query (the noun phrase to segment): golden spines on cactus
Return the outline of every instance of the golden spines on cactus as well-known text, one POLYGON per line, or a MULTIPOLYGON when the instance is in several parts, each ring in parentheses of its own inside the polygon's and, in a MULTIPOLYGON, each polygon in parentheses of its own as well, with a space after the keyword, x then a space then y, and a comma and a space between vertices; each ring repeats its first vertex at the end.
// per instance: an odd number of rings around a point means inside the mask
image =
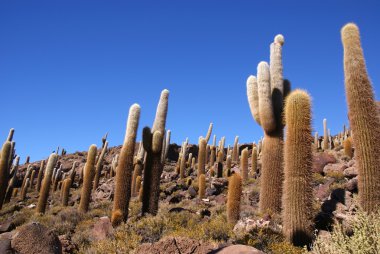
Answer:
POLYGON ((290 83, 283 79, 282 69, 282 47, 284 43, 284 39, 282 35, 275 36, 274 42, 271 44, 270 57, 270 66, 265 62, 259 62, 257 69, 257 79, 251 75, 247 81, 247 95, 252 115, 258 124, 263 127, 265 144, 262 145, 262 153, 259 141, 258 151, 261 155, 262 165, 261 169, 259 210, 263 213, 270 211, 273 212, 279 212, 281 208, 282 182, 283 176, 283 127, 282 115, 284 99, 290 90, 290 83))
POLYGON ((58 155, 56 153, 52 153, 49 157, 45 171, 44 178, 43 177, 41 188, 39 194, 38 202, 36 210, 36 213, 45 213, 46 206, 50 188, 53 171, 58 159, 58 155))
POLYGON ((205 174, 205 162, 206 144, 206 140, 203 138, 202 137, 199 141, 198 161, 198 176, 202 175, 200 174, 205 174))
POLYGON ((199 177, 199 182, 198 180, 199 188, 199 198, 201 199, 205 197, 205 189, 206 181, 205 174, 201 174, 199 177))
POLYGON ((227 219, 228 223, 233 224, 237 224, 235 223, 239 220, 240 214, 240 205, 242 190, 242 180, 240 174, 236 173, 233 173, 229 178, 228 186, 227 203, 227 219))
POLYGON ((111 221, 113 226, 117 226, 121 221, 126 221, 128 217, 128 212, 129 202, 131 194, 131 187, 134 156, 135 145, 140 115, 140 106, 137 104, 133 104, 130 108, 127 123, 125 136, 123 145, 120 153, 117 167, 116 172, 115 193, 111 221), (117 216, 114 214, 118 214, 120 213, 122 214, 117 216))
POLYGON ((242 179, 243 181, 247 181, 248 179, 248 150, 246 147, 242 152, 240 160, 240 167, 242 179))
POLYGON ((5 197, 9 179, 8 172, 8 166, 9 161, 8 160, 11 153, 11 143, 10 141, 6 141, 3 145, 1 150, 0 157, 0 210, 1 210, 3 203, 3 201, 5 197))
POLYGON ((287 98, 285 107, 286 135, 284 150, 284 159, 285 163, 284 168, 283 199, 282 201, 283 205, 282 217, 283 225, 283 232, 287 240, 298 246, 302 246, 310 244, 313 231, 312 226, 312 216, 310 208, 313 200, 312 179, 312 165, 313 157, 311 144, 313 140, 311 122, 311 101, 310 97, 305 91, 299 90, 294 90, 287 98))
POLYGON ((353 154, 352 139, 353 138, 349 137, 348 138, 344 140, 343 144, 344 148, 344 154, 351 159, 353 156, 353 154))
POLYGON ((94 178, 95 172, 95 163, 97 151, 97 148, 95 144, 91 145, 88 151, 86 165, 85 163, 83 182, 79 207, 79 211, 83 212, 87 212, 89 208, 89 205, 91 197, 92 183, 94 178))
POLYGON ((367 212, 373 212, 378 210, 380 206, 380 172, 379 168, 380 162, 380 120, 372 86, 366 70, 366 66, 360 39, 359 29, 354 23, 349 23, 342 28, 341 33, 344 51, 344 64, 345 86, 350 126, 354 134, 353 139, 358 166, 358 190, 360 203, 363 209, 367 212))

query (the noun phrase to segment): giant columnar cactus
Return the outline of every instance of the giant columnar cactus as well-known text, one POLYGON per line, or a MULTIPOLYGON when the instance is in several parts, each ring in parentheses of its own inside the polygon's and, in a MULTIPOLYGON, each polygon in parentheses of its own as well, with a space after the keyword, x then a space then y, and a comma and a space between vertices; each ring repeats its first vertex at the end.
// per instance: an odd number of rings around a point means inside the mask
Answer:
POLYGON ((205 174, 201 174, 199 177, 199 192, 198 190, 199 199, 203 199, 205 196, 205 191, 206 181, 205 174))
POLYGON ((153 124, 153 128, 145 127, 143 131, 143 143, 146 153, 146 158, 144 168, 144 176, 142 196, 143 203, 142 206, 142 214, 149 213, 153 215, 156 215, 158 211, 158 204, 160 192, 160 180, 164 164, 162 161, 161 149, 162 149, 163 138, 165 131, 166 120, 168 108, 169 91, 165 89, 162 91, 159 102, 157 107, 156 116, 153 124))
POLYGON ((105 141, 103 145, 102 150, 100 154, 97 159, 96 164, 95 175, 93 187, 93 190, 96 190, 97 186, 98 187, 101 174, 101 173, 103 166, 103 160, 108 147, 108 141, 105 141))
POLYGON ((34 168, 33 170, 30 177, 30 186, 32 189, 34 181, 35 177, 36 171, 34 168))
POLYGON ((18 156, 17 156, 14 164, 10 173, 11 179, 9 182, 6 193, 4 200, 4 203, 9 203, 12 196, 12 194, 15 184, 17 180, 17 175, 19 164, 20 157, 18 156))
POLYGON ((7 140, 7 141, 11 142, 13 139, 14 132, 14 128, 11 128, 8 135, 7 140))
POLYGON ((172 131, 168 130, 166 132, 166 136, 164 142, 165 145, 163 146, 162 157, 162 163, 164 163, 167 158, 168 153, 170 144, 171 132, 172 131))
POLYGON ((213 125, 213 123, 210 123, 208 131, 205 138, 206 142, 206 145, 208 143, 211 136, 213 125))
POLYGON ((97 148, 95 144, 91 145, 88 151, 86 164, 85 165, 84 169, 83 184, 81 193, 81 197, 79 207, 79 211, 84 213, 88 211, 91 197, 92 183, 94 178, 95 172, 95 163, 97 151, 97 148))
POLYGON ((217 162, 217 176, 218 178, 223 177, 223 165, 224 155, 222 151, 220 151, 222 150, 218 151, 217 162))
POLYGON ((248 148, 245 148, 242 152, 240 160, 241 160, 240 165, 241 173, 243 182, 248 180, 248 148))
POLYGON ((70 180, 71 180, 70 184, 71 184, 70 186, 71 188, 75 180, 76 172, 75 168, 76 168, 77 163, 78 162, 74 161, 72 167, 70 175, 70 180))
POLYGON ((119 155, 117 153, 113 158, 111 164, 111 176, 115 176, 116 172, 117 165, 118 163, 118 159, 119 155))
POLYGON ((39 192, 41 187, 42 177, 43 179, 43 174, 44 170, 43 172, 45 161, 43 160, 41 160, 39 171, 37 178, 37 182, 36 187, 37 192, 39 192))
POLYGON ((238 143, 239 137, 240 136, 236 136, 234 142, 232 153, 232 158, 233 162, 237 163, 239 159, 238 143))
POLYGON ((8 161, 11 151, 11 143, 10 141, 6 141, 3 145, 1 150, 0 157, 0 210, 1 210, 6 193, 8 185, 9 177, 8 166, 9 159, 8 161))
POLYGON ((23 181, 21 187, 21 193, 22 193, 25 186, 26 180, 26 179, 30 178, 32 172, 34 168, 32 165, 28 165, 25 175, 23 179, 23 181))
POLYGON ((186 162, 185 153, 183 153, 181 158, 180 165, 180 178, 183 179, 185 178, 186 162))
POLYGON ((52 153, 49 157, 45 171, 45 172, 41 188, 39 194, 38 202, 37 206, 36 213, 45 213, 46 205, 49 194, 49 193, 53 171, 58 159, 58 155, 54 153, 52 153))
POLYGON ((287 240, 298 246, 303 246, 310 243, 313 231, 312 228, 312 217, 311 210, 313 197, 312 182, 312 161, 313 157, 311 144, 313 140, 311 122, 311 101, 310 97, 305 91, 299 90, 295 90, 287 97, 285 107, 286 137, 284 149, 284 170, 283 199, 282 221, 283 223, 283 232, 287 240))
POLYGON ((227 205, 227 219, 228 223, 233 224, 237 224, 235 223, 239 220, 240 214, 240 205, 242 190, 242 181, 241 177, 239 173, 233 173, 229 178, 228 184, 227 205))
POLYGON ((63 181, 62 194, 62 204, 63 206, 67 206, 68 204, 70 189, 70 188, 72 184, 72 182, 70 178, 68 178, 63 181))
POLYGON ((323 127, 324 133, 323 144, 322 146, 323 150, 328 150, 329 148, 329 138, 327 124, 327 119, 323 119, 323 127))
POLYGON ((131 196, 133 196, 133 197, 137 195, 139 190, 136 191, 136 179, 137 177, 142 175, 143 163, 145 155, 145 150, 144 150, 142 142, 140 142, 139 149, 134 159, 134 167, 132 179, 131 196))
POLYGON ((206 140, 204 138, 200 138, 199 141, 198 161, 198 176, 202 175, 200 174, 205 174, 205 163, 206 145, 206 140))
POLYGON ((258 170, 257 165, 257 156, 258 158, 257 148, 255 147, 252 148, 251 163, 251 174, 252 176, 258 173, 257 168, 258 170))
POLYGON ((140 114, 140 106, 137 104, 133 104, 130 108, 127 124, 125 137, 122 149, 120 153, 118 164, 116 171, 116 178, 115 191, 114 204, 112 212, 112 216, 111 220, 113 225, 116 226, 122 222, 127 220, 128 216, 128 212, 129 202, 131 195, 131 187, 134 156, 135 145, 140 114))
POLYGON ((318 132, 315 132, 314 138, 314 142, 313 146, 316 152, 317 150, 318 152, 319 146, 319 139, 318 132))
POLYGON ((26 195, 28 190, 28 188, 30 185, 30 178, 27 178, 25 181, 25 183, 24 187, 21 192, 21 200, 25 200, 26 199, 26 195))
POLYGON ((258 124, 262 126, 265 135, 262 156, 262 164, 260 190, 260 197, 259 208, 261 212, 279 212, 281 209, 282 183, 283 177, 283 133, 282 112, 284 100, 290 89, 289 83, 282 79, 282 47, 284 40, 283 35, 277 35, 271 45, 270 49, 270 68, 266 62, 260 62, 257 69, 257 78, 251 75, 247 81, 247 95, 252 115, 258 124))
POLYGON ((367 212, 373 212, 380 208, 380 172, 379 168, 380 162, 380 148, 379 144, 380 138, 380 120, 376 103, 374 99, 374 92, 368 76, 360 40, 359 29, 355 24, 350 23, 343 27, 341 32, 344 51, 344 63, 345 85, 350 125, 353 133, 353 142, 355 146, 355 153, 358 163, 358 188, 360 203, 363 209, 367 212))

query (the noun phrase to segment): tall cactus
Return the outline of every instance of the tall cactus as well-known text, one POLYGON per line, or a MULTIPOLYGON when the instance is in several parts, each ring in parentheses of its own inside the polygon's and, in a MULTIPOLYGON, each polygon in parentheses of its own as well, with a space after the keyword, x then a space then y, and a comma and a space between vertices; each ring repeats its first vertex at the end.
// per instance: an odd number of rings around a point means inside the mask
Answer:
POLYGON ((137 104, 133 104, 130 108, 127 124, 125 137, 122 149, 120 153, 118 164, 116 171, 116 178, 115 193, 114 202, 111 221, 114 226, 116 226, 122 222, 127 220, 128 216, 128 212, 129 202, 131 195, 131 187, 134 156, 135 145, 140 114, 140 106, 137 104))
POLYGON ((237 163, 239 159, 238 144, 239 136, 236 136, 234 142, 232 153, 232 161, 236 163, 237 163))
POLYGON ((62 204, 63 206, 67 206, 68 204, 70 190, 72 183, 72 182, 71 178, 68 178, 63 181, 62 192, 62 204))
POLYGON ((247 81, 247 95, 252 115, 258 124, 262 126, 265 135, 262 156, 262 163, 260 191, 260 197, 259 208, 261 212, 279 212, 281 209, 282 183, 283 177, 283 130, 282 115, 284 99, 290 89, 290 84, 285 80, 283 80, 282 71, 282 48, 284 41, 283 35, 277 35, 270 47, 270 66, 265 62, 260 62, 257 69, 257 78, 251 75, 247 81))
POLYGON ((257 165, 257 159, 258 157, 257 148, 255 147, 252 148, 251 163, 251 175, 254 176, 257 172, 258 174, 257 165))
POLYGON ((313 194, 312 185, 312 145, 313 138, 311 133, 312 129, 311 124, 311 101, 310 97, 305 91, 299 90, 295 90, 287 97, 285 109, 286 132, 286 136, 284 152, 284 169, 283 202, 283 211, 282 215, 283 227, 283 232, 287 240, 298 246, 303 246, 310 243, 312 235, 312 215, 309 208, 312 207, 313 194))
POLYGON ((145 155, 145 149, 144 151, 142 142, 140 142, 139 147, 137 154, 134 159, 134 167, 132 179, 132 183, 131 196, 133 196, 133 197, 137 195, 139 190, 135 188, 136 184, 136 179, 137 177, 142 175, 143 163, 143 162, 145 155))
POLYGON ((227 203, 227 219, 228 223, 233 224, 237 224, 235 223, 239 220, 240 214, 240 205, 242 190, 242 180, 240 174, 236 173, 233 173, 229 178, 228 186, 227 203))
POLYGON ((205 163, 206 149, 206 145, 207 143, 205 139, 204 138, 200 138, 199 141, 198 162, 198 176, 202 175, 200 174, 205 174, 205 163))
POLYGON ((158 206, 160 191, 160 180, 164 164, 162 160, 161 150, 165 131, 166 120, 168 109, 168 105, 169 91, 165 89, 162 91, 158 105, 155 118, 152 129, 145 127, 143 131, 143 141, 144 149, 146 152, 146 159, 144 167, 144 176, 142 196, 143 203, 142 206, 142 214, 149 213, 153 215, 156 215, 158 211, 158 206))
POLYGON ((88 211, 91 197, 92 183, 94 178, 95 172, 95 164, 97 149, 96 145, 92 144, 94 145, 91 145, 88 151, 86 164, 85 165, 84 170, 83 183, 79 207, 79 211, 84 213, 88 211))
POLYGON ((43 180, 39 194, 38 202, 37 206, 36 213, 45 213, 46 205, 49 194, 49 193, 53 171, 58 159, 58 155, 54 153, 52 153, 49 157, 45 171, 44 177, 43 180))
POLYGON ((200 199, 203 199, 205 196, 205 191, 206 181, 205 174, 201 174, 199 177, 199 192, 198 194, 200 199))
POLYGON ((323 119, 323 124, 324 136, 322 146, 323 150, 328 150, 329 148, 329 137, 327 125, 327 119, 323 119))
POLYGON ((44 160, 41 160, 39 171, 37 178, 37 182, 36 187, 37 192, 39 192, 41 187, 42 177, 43 179, 43 174, 44 170, 45 162, 44 160))
POLYGON ((379 168, 380 162, 380 148, 379 144, 380 138, 380 121, 374 96, 373 89, 368 76, 360 40, 359 29, 355 24, 349 23, 343 27, 341 33, 344 51, 344 67, 346 96, 347 100, 350 125, 353 132, 353 138, 358 165, 358 188, 360 203, 363 209, 367 212, 373 212, 380 208, 380 172, 379 168))
POLYGON ((2 208, 3 202, 5 197, 9 179, 8 165, 9 159, 8 161, 11 151, 11 143, 10 141, 6 141, 3 145, 1 150, 0 157, 0 211, 2 208))
POLYGON ((240 160, 241 160, 240 164, 240 168, 243 182, 247 181, 248 179, 248 148, 245 148, 242 152, 240 160))
POLYGON ((96 163, 95 172, 95 176, 94 180, 93 189, 95 191, 99 184, 99 180, 100 180, 101 173, 103 166, 103 159, 107 150, 108 146, 108 141, 104 141, 101 153, 100 154, 97 159, 96 163))
POLYGON ((210 123, 208 131, 205 138, 206 142, 206 145, 208 143, 211 136, 213 127, 213 123, 210 123))

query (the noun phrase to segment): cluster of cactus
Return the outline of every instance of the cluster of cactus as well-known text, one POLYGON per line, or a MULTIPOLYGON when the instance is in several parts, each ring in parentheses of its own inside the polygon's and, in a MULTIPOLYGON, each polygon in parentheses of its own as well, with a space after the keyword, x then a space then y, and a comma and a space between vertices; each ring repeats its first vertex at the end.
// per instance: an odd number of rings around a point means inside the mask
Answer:
POLYGON ((282 35, 277 35, 270 47, 270 65, 265 62, 260 62, 257 68, 257 78, 251 75, 247 81, 247 95, 252 115, 256 121, 264 130, 264 142, 262 156, 260 195, 259 208, 261 212, 279 212, 281 209, 281 203, 283 172, 283 129, 284 127, 282 119, 283 105, 285 99, 290 90, 289 82, 283 79, 282 54, 282 47, 284 43, 284 39, 282 35))

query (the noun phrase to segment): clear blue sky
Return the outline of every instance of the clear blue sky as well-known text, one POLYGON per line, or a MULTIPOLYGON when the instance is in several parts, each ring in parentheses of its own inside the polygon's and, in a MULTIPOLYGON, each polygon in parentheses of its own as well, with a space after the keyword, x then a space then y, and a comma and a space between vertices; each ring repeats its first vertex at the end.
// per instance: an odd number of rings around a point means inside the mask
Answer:
POLYGON ((305 88, 313 97, 313 115, 314 129, 322 133, 322 118, 327 118, 332 133, 338 132, 347 121, 347 108, 345 100, 340 29, 345 23, 352 21, 359 25, 368 69, 377 93, 380 88, 380 46, 380 1, 223 1, 219 0, 187 1, 77 1, 0 0, 0 61, 1 113, 0 136, 4 141, 10 128, 14 127, 17 152, 24 159, 29 154, 32 161, 47 157, 58 145, 71 152, 85 150, 93 143, 99 144, 104 133, 108 131, 111 146, 122 144, 124 136, 127 114, 131 104, 139 103, 142 107, 138 139, 144 126, 152 124, 160 91, 165 88, 170 89, 169 110, 167 128, 172 129, 172 141, 179 143, 188 137, 191 143, 197 142, 199 135, 205 135, 210 122, 214 122, 214 132, 219 138, 225 134, 228 144, 233 143, 234 136, 239 134, 241 143, 257 140, 262 136, 262 129, 253 121, 246 97, 246 80, 249 74, 256 75, 256 65, 263 60, 269 61, 269 46, 276 34, 281 33, 286 37, 283 52, 284 76, 292 82, 292 88, 305 88))

